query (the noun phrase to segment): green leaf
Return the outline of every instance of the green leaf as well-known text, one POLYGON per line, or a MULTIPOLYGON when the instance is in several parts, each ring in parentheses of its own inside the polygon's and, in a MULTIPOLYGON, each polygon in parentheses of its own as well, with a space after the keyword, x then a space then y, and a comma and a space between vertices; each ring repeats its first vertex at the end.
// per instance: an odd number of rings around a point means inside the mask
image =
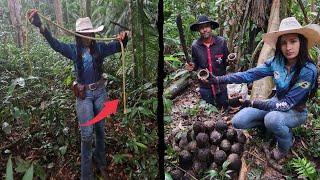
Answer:
POLYGON ((30 161, 26 161, 22 159, 20 159, 20 160, 16 169, 15 168, 16 172, 17 172, 21 173, 26 172, 26 171, 30 164, 30 161))
POLYGON ((69 146, 66 145, 61 147, 60 146, 59 150, 61 154, 61 156, 64 156, 65 152, 66 154, 67 148, 69 146))
POLYGON ((13 170, 11 156, 10 154, 6 167, 6 171, 5 180, 13 180, 13 170))
POLYGON ((169 123, 172 121, 172 117, 168 115, 166 116, 164 116, 164 122, 169 123))
POLYGON ((136 145, 142 148, 147 148, 147 146, 141 143, 137 142, 135 142, 136 145))
POLYGON ((172 174, 170 174, 166 172, 165 173, 165 180, 173 180, 173 179, 171 175, 172 174))
POLYGON ((185 74, 188 73, 188 70, 184 70, 180 71, 177 73, 175 75, 172 79, 176 79, 176 78, 185 74))
POLYGON ((33 164, 31 164, 31 165, 27 171, 26 171, 25 175, 24 175, 22 180, 33 180, 33 164))
POLYGON ((35 176, 37 176, 42 180, 46 180, 47 178, 46 179, 47 176, 43 167, 37 164, 34 164, 34 172, 35 176))
POLYGON ((228 160, 224 162, 222 166, 223 169, 227 169, 227 168, 230 163, 228 160))
POLYGON ((8 99, 12 94, 17 84, 17 83, 16 79, 15 81, 13 81, 9 87, 6 95, 6 99, 8 99))
POLYGON ((205 2, 201 2, 200 6, 201 8, 205 8, 206 5, 205 2))
POLYGON ((65 80, 65 82, 67 86, 70 85, 72 80, 71 79, 71 75, 67 76, 67 78, 65 80))
POLYGON ((208 175, 205 177, 212 177, 210 178, 214 177, 218 177, 219 175, 218 171, 214 170, 211 170, 207 171, 207 173, 208 175))
POLYGON ((177 62, 181 63, 180 59, 168 56, 165 56, 164 59, 166 61, 170 61, 177 62))
POLYGON ((13 113, 14 118, 19 119, 17 118, 21 118, 24 122, 24 125, 28 125, 26 126, 30 125, 30 122, 29 115, 23 110, 18 109, 20 108, 14 107, 14 113, 13 111, 14 115, 13 113))

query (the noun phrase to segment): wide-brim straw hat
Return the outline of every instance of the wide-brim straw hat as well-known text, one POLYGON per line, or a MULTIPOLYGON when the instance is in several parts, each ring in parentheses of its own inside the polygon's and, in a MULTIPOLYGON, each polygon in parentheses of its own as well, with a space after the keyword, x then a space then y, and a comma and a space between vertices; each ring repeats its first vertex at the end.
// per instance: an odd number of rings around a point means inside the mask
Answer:
POLYGON ((104 26, 102 25, 96 28, 93 28, 92 22, 91 21, 89 17, 84 17, 86 18, 79 18, 76 22, 76 32, 81 33, 93 33, 102 31, 104 28, 104 26))
POLYGON ((198 27, 203 24, 208 23, 211 25, 212 29, 215 29, 219 27, 219 23, 216 22, 211 20, 205 15, 204 14, 202 15, 198 18, 197 22, 191 25, 190 28, 191 31, 198 31, 198 27))
POLYGON ((273 48, 275 49, 278 38, 282 35, 286 34, 295 33, 303 35, 308 41, 308 48, 312 48, 315 44, 320 43, 320 26, 316 24, 310 24, 302 27, 295 17, 289 17, 284 19, 283 19, 280 24, 279 29, 278 31, 273 31, 262 35, 262 38, 264 42, 268 44, 273 48))

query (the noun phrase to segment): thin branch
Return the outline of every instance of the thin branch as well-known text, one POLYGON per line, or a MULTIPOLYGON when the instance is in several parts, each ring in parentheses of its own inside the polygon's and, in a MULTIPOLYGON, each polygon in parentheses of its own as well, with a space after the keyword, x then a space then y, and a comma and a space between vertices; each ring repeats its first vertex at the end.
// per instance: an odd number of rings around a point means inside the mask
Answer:
POLYGON ((130 28, 129 28, 118 23, 110 20, 111 23, 116 25, 127 30, 131 31, 130 28))
POLYGON ((307 13, 303 4, 301 0, 297 0, 297 2, 298 2, 301 9, 303 13, 305 22, 307 24, 309 24, 309 22, 308 18, 307 13))
POLYGON ((265 163, 267 163, 267 161, 261 158, 254 153, 252 153, 248 151, 245 151, 243 152, 253 156, 258 159, 264 162, 265 163))

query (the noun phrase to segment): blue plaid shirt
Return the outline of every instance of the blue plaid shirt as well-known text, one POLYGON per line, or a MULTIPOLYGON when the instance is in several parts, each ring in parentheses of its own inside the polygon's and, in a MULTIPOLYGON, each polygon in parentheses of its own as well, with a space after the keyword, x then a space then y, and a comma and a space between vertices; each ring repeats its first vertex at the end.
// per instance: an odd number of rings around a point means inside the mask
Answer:
MULTIPOLYGON (((74 44, 68 44, 60 42, 56 39, 52 37, 51 33, 47 30, 43 33, 43 34, 46 39, 52 48, 57 52, 58 52, 67 58, 73 61, 75 70, 77 75, 77 65, 76 61, 77 57, 77 46, 74 44)), ((97 82, 96 73, 94 72, 93 61, 92 57, 90 53, 87 49, 83 47, 82 49, 83 55, 82 54, 83 60, 83 65, 84 69, 83 74, 83 81, 85 82, 78 82, 81 84, 86 85, 97 82)), ((101 58, 103 58, 121 51, 121 46, 119 42, 120 41, 113 41, 108 43, 102 42, 97 42, 95 45, 97 49, 100 54, 101 58)))

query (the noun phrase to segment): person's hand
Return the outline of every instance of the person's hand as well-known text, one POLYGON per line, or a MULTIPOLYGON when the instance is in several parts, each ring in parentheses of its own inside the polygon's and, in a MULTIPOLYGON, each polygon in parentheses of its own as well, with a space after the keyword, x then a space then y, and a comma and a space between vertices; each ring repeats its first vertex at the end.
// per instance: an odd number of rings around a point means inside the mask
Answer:
POLYGON ((39 28, 41 27, 42 23, 38 14, 38 11, 35 9, 31 9, 33 10, 28 11, 28 18, 30 22, 30 23, 39 28))
POLYGON ((237 98, 235 98, 229 99, 229 105, 232 107, 237 107, 241 106, 241 108, 248 107, 252 107, 252 101, 248 100, 242 99, 239 97, 237 98))
POLYGON ((117 34, 116 38, 118 39, 116 40, 123 41, 127 38, 128 38, 127 32, 123 31, 122 31, 118 34, 117 34))
POLYGON ((252 107, 253 101, 243 99, 239 99, 239 102, 243 104, 240 105, 243 107, 252 107))
POLYGON ((211 73, 209 73, 209 75, 208 79, 207 79, 209 84, 213 85, 217 85, 218 83, 217 77, 215 76, 211 73))
POLYGON ((189 71, 193 71, 194 67, 195 67, 194 63, 190 62, 189 63, 185 63, 185 68, 189 71))
POLYGON ((232 98, 227 101, 229 101, 229 105, 232 107, 238 107, 242 105, 242 102, 239 101, 240 97, 236 97, 238 98, 232 98))
POLYGON ((122 41, 122 42, 125 48, 129 39, 128 34, 130 32, 124 31, 123 31, 119 33, 116 38, 119 40, 117 41, 122 41))

